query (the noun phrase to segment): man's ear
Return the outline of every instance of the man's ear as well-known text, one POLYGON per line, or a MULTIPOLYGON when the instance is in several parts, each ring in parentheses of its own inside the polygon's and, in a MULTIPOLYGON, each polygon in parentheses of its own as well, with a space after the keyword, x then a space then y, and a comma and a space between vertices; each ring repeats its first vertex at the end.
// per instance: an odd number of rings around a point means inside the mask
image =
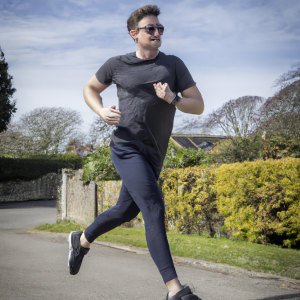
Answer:
POLYGON ((135 42, 137 43, 138 40, 137 35, 137 30, 131 30, 129 33, 135 42))

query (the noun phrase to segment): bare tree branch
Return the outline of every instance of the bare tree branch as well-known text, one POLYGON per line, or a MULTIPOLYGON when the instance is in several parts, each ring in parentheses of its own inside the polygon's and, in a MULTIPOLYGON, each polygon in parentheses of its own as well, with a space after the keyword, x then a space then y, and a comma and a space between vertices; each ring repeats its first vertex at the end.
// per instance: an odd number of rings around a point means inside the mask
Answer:
POLYGON ((292 64, 291 68, 296 70, 290 70, 287 72, 283 74, 275 81, 274 86, 274 87, 279 86, 282 88, 283 88, 293 83, 294 81, 299 80, 300 76, 300 62, 299 62, 292 64))
POLYGON ((256 121, 255 117, 256 113, 264 100, 262 97, 256 96, 244 96, 234 100, 230 100, 227 102, 220 108, 214 111, 208 115, 203 123, 203 128, 209 128, 212 130, 216 130, 221 129, 223 134, 228 135, 226 136, 244 137, 248 136, 253 130, 256 126, 256 121))
POLYGON ((50 108, 42 107, 33 110, 21 116, 19 120, 8 125, 8 130, 0 134, 0 154, 8 154, 14 157, 20 157, 25 155, 40 154, 57 154, 62 152, 65 150, 65 146, 70 138, 76 138, 80 132, 80 126, 83 122, 80 113, 75 110, 67 108, 61 108, 54 107, 50 108))

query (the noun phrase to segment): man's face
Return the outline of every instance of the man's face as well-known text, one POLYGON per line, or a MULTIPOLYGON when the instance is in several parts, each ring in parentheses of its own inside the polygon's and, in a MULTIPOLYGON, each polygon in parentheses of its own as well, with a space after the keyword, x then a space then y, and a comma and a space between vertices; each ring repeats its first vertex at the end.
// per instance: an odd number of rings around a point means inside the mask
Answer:
MULTIPOLYGON (((157 28, 155 28, 155 30, 153 34, 149 34, 146 29, 139 29, 136 38, 138 38, 138 44, 144 48, 148 49, 149 50, 157 50, 161 45, 162 41, 161 39, 162 35, 160 35, 157 28)), ((156 26, 154 27, 161 25, 159 22, 158 18, 155 16, 151 15, 145 17, 139 22, 138 27, 138 28, 152 26, 156 26)))

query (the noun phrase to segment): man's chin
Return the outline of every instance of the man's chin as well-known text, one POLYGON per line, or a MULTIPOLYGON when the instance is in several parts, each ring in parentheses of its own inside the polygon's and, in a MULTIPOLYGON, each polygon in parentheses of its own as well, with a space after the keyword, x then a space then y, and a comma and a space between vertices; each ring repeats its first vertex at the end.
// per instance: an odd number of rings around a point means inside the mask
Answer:
POLYGON ((160 42, 156 44, 151 43, 153 44, 150 45, 152 49, 157 49, 161 46, 162 42, 160 42))

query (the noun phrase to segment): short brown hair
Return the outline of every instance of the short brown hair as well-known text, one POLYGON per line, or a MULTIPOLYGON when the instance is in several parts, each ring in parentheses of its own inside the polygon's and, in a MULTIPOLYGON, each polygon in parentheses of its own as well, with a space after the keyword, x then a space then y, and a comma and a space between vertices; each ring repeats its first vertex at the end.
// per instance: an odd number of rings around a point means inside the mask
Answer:
POLYGON ((127 25, 128 31, 134 30, 138 27, 138 23, 145 17, 151 15, 153 15, 157 17, 160 13, 160 9, 156 6, 158 5, 146 5, 142 7, 141 7, 135 11, 131 14, 127 21, 127 25))

